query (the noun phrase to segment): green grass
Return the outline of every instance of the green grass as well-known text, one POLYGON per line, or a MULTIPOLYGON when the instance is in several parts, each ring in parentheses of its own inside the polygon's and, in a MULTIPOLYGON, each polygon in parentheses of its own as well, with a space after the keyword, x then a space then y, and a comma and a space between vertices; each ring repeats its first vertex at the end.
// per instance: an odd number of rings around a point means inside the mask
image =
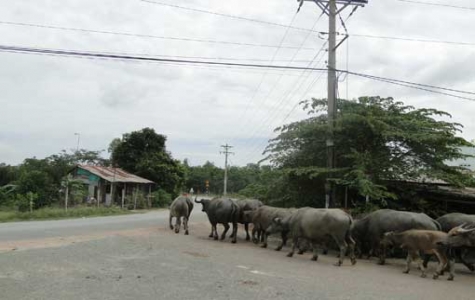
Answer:
POLYGON ((75 208, 70 208, 67 212, 62 208, 44 208, 36 210, 32 212, 4 211, 0 211, 0 222, 24 221, 27 220, 42 220, 59 219, 76 218, 87 217, 100 216, 119 215, 132 213, 127 210, 123 210, 118 207, 77 207, 75 208))

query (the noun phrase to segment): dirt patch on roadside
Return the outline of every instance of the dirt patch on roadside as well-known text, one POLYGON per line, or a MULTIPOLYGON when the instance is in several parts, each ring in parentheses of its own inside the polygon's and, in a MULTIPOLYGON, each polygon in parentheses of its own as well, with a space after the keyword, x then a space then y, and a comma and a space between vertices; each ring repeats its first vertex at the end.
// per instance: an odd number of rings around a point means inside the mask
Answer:
POLYGON ((143 228, 131 230, 115 231, 108 231, 100 232, 84 235, 80 235, 65 237, 56 237, 39 239, 25 240, 14 241, 0 242, 0 253, 3 252, 23 250, 31 249, 52 248, 70 245, 78 243, 102 239, 112 236, 139 237, 149 236, 151 234, 157 231, 157 227, 151 227, 147 228, 143 228))

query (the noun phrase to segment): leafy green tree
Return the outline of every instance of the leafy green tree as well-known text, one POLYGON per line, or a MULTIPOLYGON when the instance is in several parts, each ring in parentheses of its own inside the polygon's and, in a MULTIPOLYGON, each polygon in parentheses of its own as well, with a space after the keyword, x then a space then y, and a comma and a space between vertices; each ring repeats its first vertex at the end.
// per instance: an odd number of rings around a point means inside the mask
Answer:
POLYGON ((461 168, 448 166, 444 163, 449 160, 467 157, 459 151, 461 146, 472 146, 469 142, 456 135, 461 129, 463 125, 439 120, 451 116, 445 112, 433 109, 417 109, 396 101, 392 98, 368 97, 361 97, 357 101, 337 100, 337 115, 334 132, 336 169, 330 171, 326 166, 326 138, 329 131, 327 115, 327 100, 315 99, 303 102, 303 108, 311 116, 306 119, 288 124, 276 129, 280 133, 275 139, 271 140, 266 150, 269 161, 276 167, 286 171, 288 189, 287 194, 301 199, 305 202, 315 205, 323 200, 324 181, 328 178, 340 186, 345 186, 358 195, 369 196, 374 199, 395 198, 394 194, 388 191, 385 184, 389 180, 417 180, 423 178, 440 179, 455 185, 460 186, 470 183, 471 178, 465 174, 461 168))
POLYGON ((155 182, 168 193, 177 194, 181 188, 184 180, 185 173, 185 169, 178 160, 173 159, 171 154, 167 151, 165 146, 166 138, 164 135, 158 134, 152 128, 144 128, 142 130, 124 134, 119 143, 116 139, 111 142, 114 144, 109 147, 112 151, 111 159, 114 166, 120 167, 127 171, 143 177, 155 182))
POLYGON ((216 166, 211 162, 207 161, 203 166, 187 166, 187 177, 185 185, 187 189, 193 188, 195 192, 199 192, 204 193, 206 190, 205 182, 208 181, 209 183, 209 192, 213 194, 221 194, 223 190, 224 170, 216 166))
POLYGON ((17 179, 19 174, 18 173, 18 167, 7 165, 3 163, 0 163, 0 186, 6 185, 9 184, 17 179))

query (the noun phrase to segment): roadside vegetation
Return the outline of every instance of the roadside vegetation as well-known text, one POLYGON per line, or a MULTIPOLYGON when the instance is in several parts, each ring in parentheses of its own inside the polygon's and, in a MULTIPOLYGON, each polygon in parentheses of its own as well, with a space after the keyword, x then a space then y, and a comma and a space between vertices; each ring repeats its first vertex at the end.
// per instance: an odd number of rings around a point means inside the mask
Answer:
POLYGON ((78 218, 87 217, 104 216, 128 214, 131 213, 127 210, 122 210, 121 208, 113 206, 114 207, 76 207, 66 211, 64 208, 52 208, 48 207, 35 210, 31 212, 24 212, 9 210, 0 211, 0 222, 7 222, 31 220, 50 220, 57 219, 78 218))
MULTIPOLYGON (((447 161, 468 157, 459 150, 463 147, 473 147, 472 143, 458 136, 464 126, 450 121, 451 116, 445 112, 433 109, 417 109, 391 98, 371 97, 362 97, 355 100, 337 100, 338 112, 334 128, 334 136, 336 159, 336 169, 330 170, 326 168, 326 139, 329 129, 326 115, 327 103, 325 99, 313 99, 302 102, 302 108, 309 116, 305 119, 283 125, 276 129, 277 136, 269 142, 265 151, 266 157, 262 162, 229 167, 228 193, 234 197, 258 198, 266 204, 283 207, 304 206, 322 207, 325 200, 325 182, 331 182, 336 188, 334 206, 341 207, 344 203, 356 213, 364 213, 379 208, 389 207, 405 210, 422 211, 437 215, 445 209, 441 203, 430 201, 421 193, 402 183, 424 179, 444 181, 454 187, 475 186, 474 175, 462 167, 448 166, 447 161)), ((149 128, 139 130, 124 134, 109 143, 108 155, 103 151, 80 149, 73 151, 62 151, 44 158, 27 158, 21 164, 13 166, 0 163, 0 220, 14 220, 76 217, 125 213, 120 208, 84 207, 88 192, 84 184, 68 179, 67 174, 78 164, 116 167, 158 183, 153 189, 150 207, 145 195, 139 195, 135 204, 126 196, 125 209, 163 207, 167 207, 175 197, 193 188, 195 193, 219 195, 223 192, 224 170, 209 161, 200 166, 191 166, 187 159, 183 161, 176 160, 166 148, 167 137, 149 128), (67 190, 70 209, 66 212, 63 205, 67 190)))

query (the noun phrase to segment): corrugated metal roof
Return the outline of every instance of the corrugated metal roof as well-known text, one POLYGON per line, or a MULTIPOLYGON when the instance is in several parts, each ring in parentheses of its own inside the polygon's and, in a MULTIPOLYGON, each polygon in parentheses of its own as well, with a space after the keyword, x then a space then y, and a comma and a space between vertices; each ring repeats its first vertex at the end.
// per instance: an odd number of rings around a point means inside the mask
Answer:
POLYGON ((77 167, 88 171, 110 182, 115 182, 138 183, 154 183, 154 182, 127 172, 119 168, 105 167, 100 166, 84 165, 78 165, 77 167))

